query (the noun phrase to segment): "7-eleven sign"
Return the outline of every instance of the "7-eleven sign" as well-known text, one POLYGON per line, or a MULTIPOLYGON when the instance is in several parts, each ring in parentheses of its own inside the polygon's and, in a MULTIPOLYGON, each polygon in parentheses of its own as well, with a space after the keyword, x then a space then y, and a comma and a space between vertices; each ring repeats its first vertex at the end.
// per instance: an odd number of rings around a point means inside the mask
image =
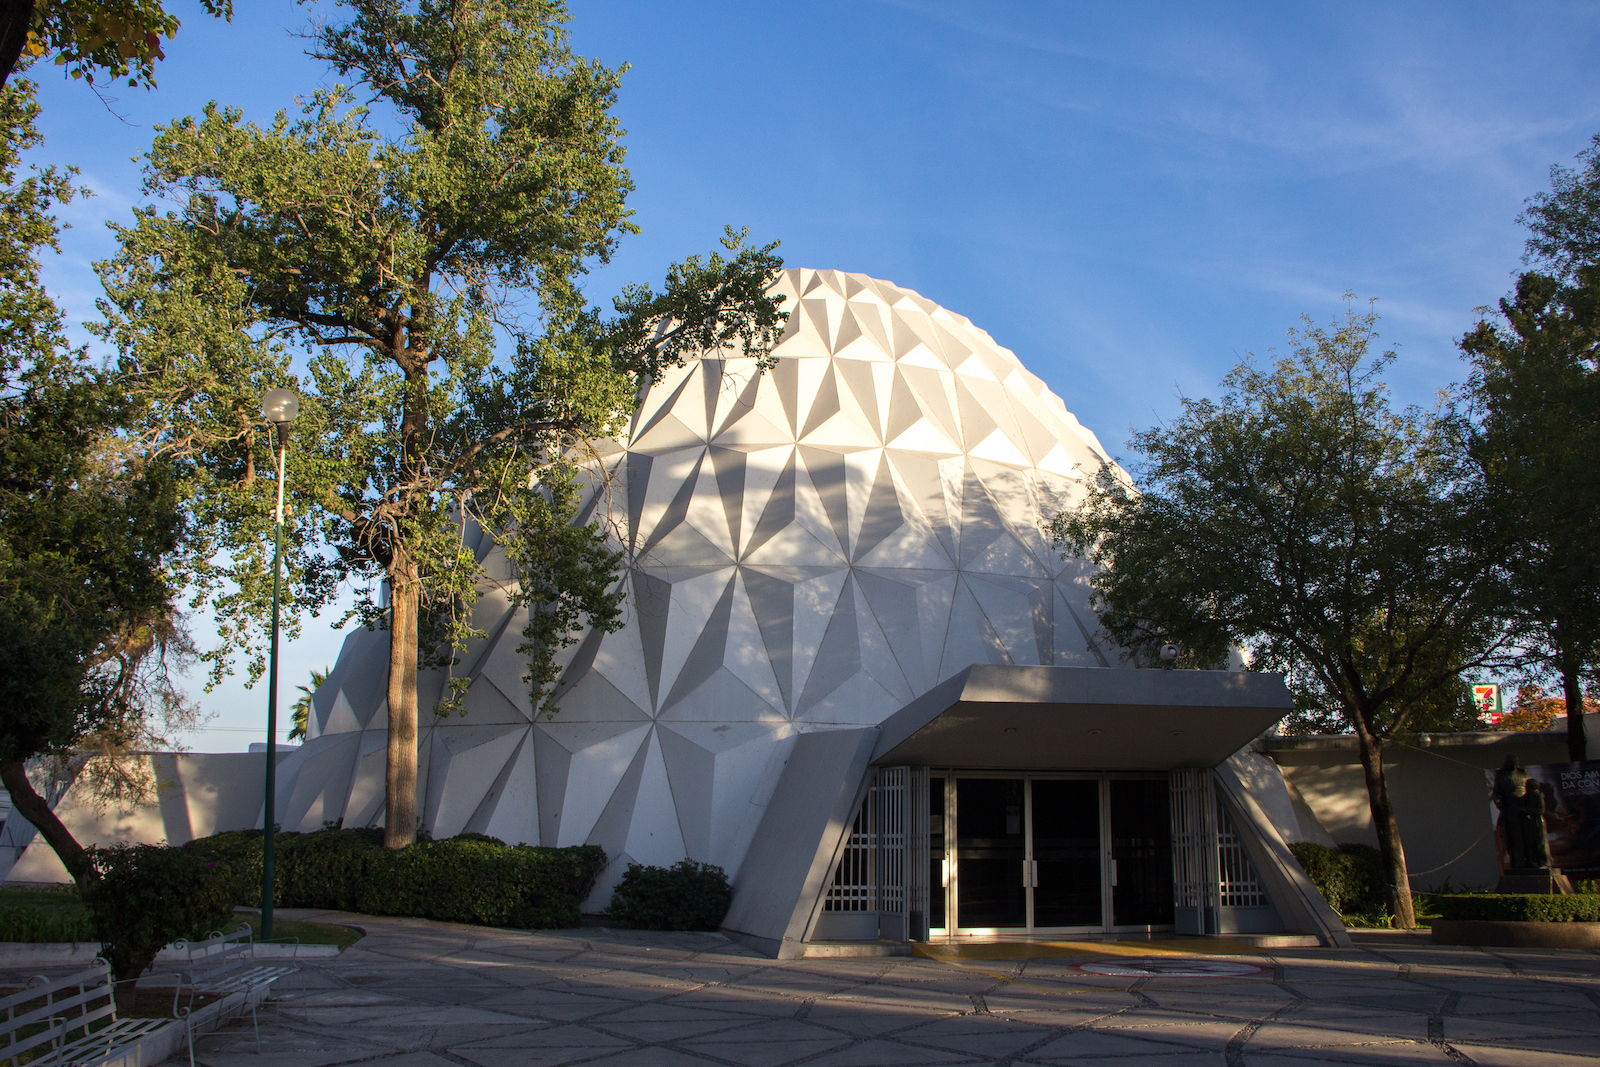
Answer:
POLYGON ((1473 701, 1482 722, 1486 724, 1495 724, 1500 721, 1504 713, 1501 698, 1500 685, 1491 683, 1472 685, 1473 701))

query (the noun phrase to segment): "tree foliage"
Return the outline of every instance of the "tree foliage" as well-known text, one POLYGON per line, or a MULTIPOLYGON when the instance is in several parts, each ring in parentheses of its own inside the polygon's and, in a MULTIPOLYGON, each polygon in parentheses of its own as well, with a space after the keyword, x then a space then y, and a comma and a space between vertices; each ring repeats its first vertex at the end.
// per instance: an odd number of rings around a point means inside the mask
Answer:
MULTIPOLYGON (((1503 731, 1545 731, 1551 729, 1557 719, 1567 714, 1567 705, 1563 697, 1550 695, 1541 687, 1535 684, 1528 683, 1519 686, 1514 704, 1492 728, 1503 731)), ((1591 696, 1585 699, 1583 708, 1585 715, 1600 712, 1600 703, 1591 696)))
POLYGON ((85 854, 40 796, 24 765, 35 756, 49 756, 72 764, 75 771, 94 756, 89 783, 103 800, 138 800, 152 784, 147 773, 123 758, 130 749, 153 740, 152 723, 190 714, 166 673, 171 657, 185 652, 186 640, 173 621, 167 560, 182 530, 173 481, 164 464, 147 462, 122 431, 130 416, 130 403, 114 373, 92 366, 66 343, 60 313, 39 283, 39 254, 56 244, 58 229, 52 209, 75 194, 70 174, 48 168, 22 172, 18 155, 37 143, 32 83, 17 79, 0 92, 0 775, 20 813, 39 829, 77 879, 88 870, 85 854))
MULTIPOLYGON (((1513 581, 1508 606, 1523 621, 1526 658, 1535 675, 1558 674, 1567 704, 1581 706, 1583 678, 1600 663, 1600 495, 1600 263, 1572 267, 1570 284, 1537 272, 1522 273, 1513 296, 1500 300, 1497 317, 1484 319, 1459 342, 1474 366, 1469 392, 1479 413, 1472 450, 1483 469, 1490 493, 1484 521, 1499 528, 1512 547, 1506 556, 1513 581)), ((1587 744, 1582 716, 1568 718, 1569 760, 1585 760, 1587 744)), ((1562 217, 1565 229, 1578 234, 1600 223, 1593 215, 1585 224, 1575 214, 1562 217)), ((1570 185, 1553 199, 1569 206, 1580 199, 1570 185)), ((1530 237, 1530 250, 1541 248, 1553 226, 1530 237)), ((1570 255, 1594 255, 1600 248, 1583 249, 1575 238, 1570 255)), ((1589 211, 1600 207, 1590 188, 1589 211)))
POLYGON ((1102 470, 1082 509, 1057 516, 1051 531, 1061 545, 1102 567, 1092 582, 1101 627, 1140 663, 1153 663, 1161 644, 1176 642, 1188 666, 1221 667, 1232 646, 1245 646, 1253 669, 1284 671, 1302 706, 1333 714, 1359 738, 1374 821, 1388 872, 1395 913, 1408 926, 1413 920, 1402 846, 1383 774, 1383 743, 1453 704, 1463 672, 1485 662, 1508 638, 1494 611, 1500 583, 1494 546, 1476 516, 1482 500, 1464 456, 1458 419, 1450 412, 1393 411, 1380 375, 1394 354, 1371 355, 1377 316, 1352 310, 1327 329, 1310 323, 1290 332, 1291 351, 1266 370, 1247 360, 1226 377, 1220 401, 1185 399, 1178 420, 1134 435, 1133 446, 1146 458, 1131 476, 1110 465, 1102 470))
MULTIPOLYGON (((129 86, 154 86, 154 63, 164 58, 161 38, 173 39, 181 22, 166 10, 161 0, 7 0, 0 4, 0 86, 4 85, 18 63, 50 56, 74 78, 93 83, 97 74, 115 79, 127 77, 129 86)), ((232 0, 198 0, 198 6, 212 16, 232 19, 232 0)))
POLYGON ((1525 260, 1544 268, 1544 272, 1563 282, 1576 281, 1580 267, 1600 263, 1600 134, 1596 134, 1587 148, 1577 156, 1580 167, 1571 168, 1553 164, 1550 173, 1550 190, 1532 196, 1518 220, 1530 231, 1525 260))
MULTIPOLYGON (((503 544, 513 572, 500 578, 512 600, 530 607, 524 632, 533 702, 545 700, 556 677, 556 653, 586 626, 618 626, 617 561, 600 528, 576 522, 582 494, 577 472, 584 444, 618 429, 647 376, 699 349, 733 344, 760 363, 785 319, 766 290, 781 261, 730 231, 721 254, 675 266, 662 292, 630 287, 607 316, 586 304, 579 283, 589 264, 607 261, 621 235, 634 231, 624 200, 632 187, 612 110, 621 73, 570 51, 562 6, 541 0, 347 0, 348 21, 319 29, 312 52, 355 83, 313 92, 299 111, 260 126, 218 105, 161 129, 147 158, 147 192, 157 200, 120 231, 121 252, 102 268, 106 336, 116 343, 148 409, 150 440, 181 462, 193 534, 185 553, 197 600, 214 606, 222 639, 212 664, 220 673, 232 648, 250 647, 252 674, 262 669, 260 623, 272 584, 266 547, 271 491, 255 470, 269 455, 256 407, 267 388, 290 384, 303 398, 289 460, 289 617, 324 606, 342 581, 361 584, 363 620, 390 628, 388 830, 392 846, 414 837, 417 667, 445 663, 474 632, 469 610, 488 576, 466 536, 475 525, 503 544)), ((441 710, 461 706, 468 682, 455 678, 441 710)))

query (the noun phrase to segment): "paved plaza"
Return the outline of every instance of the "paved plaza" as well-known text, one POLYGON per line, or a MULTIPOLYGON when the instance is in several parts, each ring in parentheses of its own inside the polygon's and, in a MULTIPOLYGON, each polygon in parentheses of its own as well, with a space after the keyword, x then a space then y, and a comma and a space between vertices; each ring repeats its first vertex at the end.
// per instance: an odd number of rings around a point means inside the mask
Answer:
POLYGON ((393 1067, 594 1065, 601 1067, 707 1064, 746 1067, 1001 1063, 1136 1065, 1246 1064, 1255 1067, 1447 1063, 1541 1067, 1600 1063, 1600 952, 1436 948, 1421 934, 1357 933, 1352 950, 1300 949, 1215 957, 1101 955, 951 962, 922 958, 768 960, 716 935, 639 933, 601 929, 526 933, 405 920, 286 911, 293 917, 339 918, 364 926, 369 935, 338 957, 310 961, 261 1015, 263 1051, 259 1056, 247 1020, 198 1041, 196 1062, 214 1067, 320 1067, 360 1063, 393 1067))

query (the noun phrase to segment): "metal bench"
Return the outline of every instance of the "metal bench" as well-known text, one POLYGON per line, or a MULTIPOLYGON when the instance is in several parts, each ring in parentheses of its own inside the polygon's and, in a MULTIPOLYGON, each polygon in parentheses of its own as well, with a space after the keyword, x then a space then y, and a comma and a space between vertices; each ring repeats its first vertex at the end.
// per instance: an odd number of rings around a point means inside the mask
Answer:
POLYGON ((0 1064, 16 1067, 27 1054, 29 1067, 36 1065, 86 1065, 103 1063, 145 1036, 175 1023, 175 1019, 117 1019, 109 963, 96 957, 85 971, 52 981, 40 975, 29 979, 24 990, 0 999, 0 1064))
MULTIPOLYGON (((230 933, 214 933, 203 941, 191 942, 180 939, 170 947, 185 955, 185 960, 179 963, 179 988, 189 990, 189 1003, 176 1005, 177 995, 175 990, 175 1015, 186 1022, 190 1062, 193 1066, 193 1027, 191 1019, 194 994, 212 993, 224 996, 237 992, 251 993, 301 969, 299 965, 256 963, 251 927, 242 923, 240 928, 230 933)), ((247 995, 257 1047, 260 1053, 259 1025, 254 1000, 247 995)))

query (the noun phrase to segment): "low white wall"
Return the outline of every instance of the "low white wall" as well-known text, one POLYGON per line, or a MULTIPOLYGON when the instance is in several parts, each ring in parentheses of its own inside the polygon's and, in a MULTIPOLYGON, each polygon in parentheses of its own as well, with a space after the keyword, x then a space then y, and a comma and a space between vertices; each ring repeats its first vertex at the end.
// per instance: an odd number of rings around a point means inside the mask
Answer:
MULTIPOLYGON (((1564 732, 1486 732, 1424 735, 1385 745, 1384 754, 1389 792, 1395 807, 1414 890, 1442 887, 1447 879, 1452 887, 1492 888, 1499 879, 1484 772, 1499 767, 1507 754, 1515 754, 1524 766, 1567 762, 1564 732)), ((1256 745, 1278 765, 1285 779, 1316 821, 1318 828, 1302 827, 1304 838, 1317 841, 1319 828, 1334 842, 1376 845, 1363 772, 1353 735, 1297 738, 1268 738, 1256 745)), ((1600 715, 1588 715, 1586 721, 1590 760, 1600 756, 1600 715)))
MULTIPOLYGON (((158 753, 135 757, 156 774, 157 794, 149 802, 126 808, 96 804, 80 777, 55 806, 58 817, 82 845, 105 846, 121 843, 166 843, 177 845, 221 831, 259 827, 263 803, 265 756, 257 753, 158 753)), ((49 845, 36 836, 7 871, 0 871, 5 882, 70 882, 70 877, 49 845)), ((13 808, 11 820, 26 825, 13 808)))

